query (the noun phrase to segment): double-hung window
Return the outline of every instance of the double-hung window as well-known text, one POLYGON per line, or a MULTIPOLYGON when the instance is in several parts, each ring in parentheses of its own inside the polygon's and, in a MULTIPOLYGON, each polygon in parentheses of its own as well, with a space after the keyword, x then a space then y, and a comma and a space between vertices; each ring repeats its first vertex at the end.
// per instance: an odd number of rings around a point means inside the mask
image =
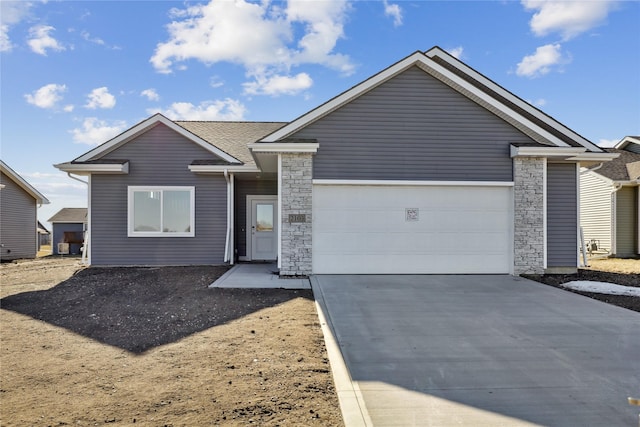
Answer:
POLYGON ((195 237, 195 188, 174 186, 164 187, 130 186, 128 190, 128 237, 195 237))

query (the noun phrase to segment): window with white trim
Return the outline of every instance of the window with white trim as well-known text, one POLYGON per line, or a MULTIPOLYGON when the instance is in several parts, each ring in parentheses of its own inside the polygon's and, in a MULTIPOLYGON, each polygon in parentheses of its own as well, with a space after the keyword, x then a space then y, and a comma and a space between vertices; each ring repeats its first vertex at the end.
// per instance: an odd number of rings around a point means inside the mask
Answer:
POLYGON ((128 237, 195 237, 195 187, 186 187, 168 186, 162 187, 128 186, 128 237))

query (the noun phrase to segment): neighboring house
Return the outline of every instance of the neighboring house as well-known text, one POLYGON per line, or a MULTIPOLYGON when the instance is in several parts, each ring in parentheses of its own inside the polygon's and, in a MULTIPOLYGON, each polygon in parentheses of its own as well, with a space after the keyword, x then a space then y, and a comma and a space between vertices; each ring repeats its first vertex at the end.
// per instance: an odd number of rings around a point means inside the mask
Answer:
POLYGON ((171 121, 159 113, 75 159, 55 166, 69 173, 90 176, 89 201, 90 263, 94 265, 161 265, 216 264, 241 260, 277 260, 281 275, 395 273, 536 273, 576 269, 578 262, 578 169, 616 158, 437 47, 414 53, 291 122, 285 123, 171 121))
POLYGON ((38 206, 49 203, 48 199, 39 192, 6 164, 0 160, 0 257, 1 261, 18 259, 35 258, 39 245, 37 211, 38 206))
POLYGON ((76 255, 81 254, 81 249, 84 242, 84 233, 87 228, 87 208, 63 208, 48 220, 52 225, 53 236, 52 241, 52 255, 65 255, 69 254, 76 255))
POLYGON ((39 221, 37 222, 38 244, 38 252, 41 248, 41 246, 46 245, 50 245, 51 241, 51 234, 47 228, 39 221))
POLYGON ((588 244, 591 251, 596 254, 606 254, 618 257, 637 257, 640 253, 640 136, 627 136, 612 149, 606 149, 607 152, 620 154, 615 160, 589 168, 584 168, 580 177, 580 220, 585 240, 588 244))

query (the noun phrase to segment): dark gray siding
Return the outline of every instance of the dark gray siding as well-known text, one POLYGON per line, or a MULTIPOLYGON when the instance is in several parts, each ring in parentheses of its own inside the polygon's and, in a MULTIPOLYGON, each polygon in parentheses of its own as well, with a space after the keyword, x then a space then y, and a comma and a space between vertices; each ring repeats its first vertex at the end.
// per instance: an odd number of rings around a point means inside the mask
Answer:
POLYGON ((640 154, 640 145, 633 143, 629 143, 625 148, 625 150, 635 153, 636 153, 640 154))
POLYGON ((634 187, 623 187, 615 193, 616 197, 616 256, 623 257, 631 257, 637 255, 638 215, 637 189, 634 187))
POLYGON ((26 192, 5 174, 0 173, 0 181, 5 187, 0 190, 0 244, 0 256, 2 260, 8 260, 26 258, 35 258, 37 249, 36 218, 36 200, 26 192))
POLYGON ((576 267, 578 246, 577 239, 578 228, 577 219, 576 168, 576 164, 548 164, 547 172, 547 267, 576 267))
POLYGON ((235 187, 235 233, 236 257, 246 256, 246 249, 247 245, 246 238, 246 222, 247 218, 246 199, 246 195, 277 195, 277 180, 237 180, 235 187))
MULTIPOLYGON (((80 223, 54 223, 52 227, 53 231, 52 252, 53 255, 59 255, 57 244, 65 242, 65 232, 74 232, 74 241, 82 241, 84 238, 84 224, 80 223)), ((76 255, 81 254, 81 243, 70 243, 69 249, 69 253, 76 255)))
POLYGON ((193 160, 213 158, 212 154, 161 124, 103 158, 120 159, 129 159, 129 175, 93 175, 91 179, 91 260, 93 265, 174 265, 223 264, 226 230, 226 182, 222 175, 198 175, 189 171, 188 166, 193 160), (159 237, 155 238, 127 237, 127 203, 128 187, 133 185, 146 186, 195 186, 195 237, 159 237))
POLYGON ((512 181, 512 166, 509 143, 520 142, 533 142, 530 138, 485 109, 414 66, 292 136, 298 138, 316 138, 320 148, 314 158, 314 179, 439 180, 464 181, 512 181))

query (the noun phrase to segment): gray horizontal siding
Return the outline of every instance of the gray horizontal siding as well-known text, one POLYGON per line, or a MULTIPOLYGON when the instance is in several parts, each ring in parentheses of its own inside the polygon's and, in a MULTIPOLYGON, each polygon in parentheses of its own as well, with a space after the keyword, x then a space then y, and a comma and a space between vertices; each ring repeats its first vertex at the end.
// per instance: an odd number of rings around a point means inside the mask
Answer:
POLYGON ((235 203, 234 207, 235 215, 235 227, 234 232, 237 257, 246 256, 247 241, 246 228, 247 215, 246 198, 247 195, 277 195, 277 180, 236 180, 235 187, 235 203))
POLYGON ((623 187, 615 193, 616 195, 616 256, 625 257, 631 257, 638 254, 637 242, 638 230, 637 188, 633 187, 623 187))
POLYGON ((548 267, 576 267, 578 246, 577 239, 578 226, 577 219, 577 201, 576 164, 548 164, 547 171, 547 263, 548 267))
POLYGON ((635 153, 636 153, 640 154, 640 144, 630 143, 625 147, 625 150, 635 153))
POLYGON ((320 147, 314 158, 314 179, 374 179, 415 180, 492 181, 512 181, 512 171, 509 144, 516 142, 532 142, 531 139, 498 117, 416 67, 413 67, 324 117, 292 136, 298 138, 316 138, 320 147))
POLYGON ((0 181, 5 187, 0 190, 0 244, 0 256, 2 260, 9 260, 35 257, 37 252, 37 218, 36 200, 26 192, 5 174, 0 173, 0 181))
POLYGON ((130 160, 129 175, 93 175, 91 179, 91 260, 93 265, 173 265, 218 264, 223 263, 226 232, 226 183, 223 175, 198 175, 189 171, 188 166, 193 160, 213 158, 212 154, 161 124, 104 157, 114 159, 126 159, 130 160), (127 237, 127 204, 128 186, 195 186, 195 237, 159 237, 153 238, 127 237))
POLYGON ((612 217, 611 194, 613 188, 611 184, 603 180, 594 172, 587 172, 580 175, 580 224, 582 228, 585 242, 589 243, 592 240, 596 241, 599 250, 610 252, 612 251, 612 217))

